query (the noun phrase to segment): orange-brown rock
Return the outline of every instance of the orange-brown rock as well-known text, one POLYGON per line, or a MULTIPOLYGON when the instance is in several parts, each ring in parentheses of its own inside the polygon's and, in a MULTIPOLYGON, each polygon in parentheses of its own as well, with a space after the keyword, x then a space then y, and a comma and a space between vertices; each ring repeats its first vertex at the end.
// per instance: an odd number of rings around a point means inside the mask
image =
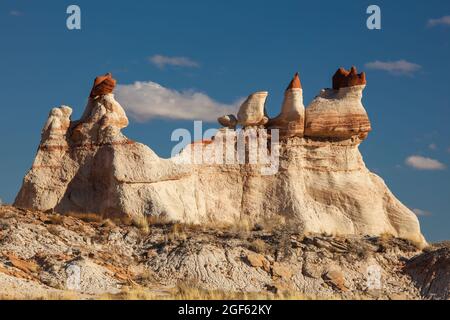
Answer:
POLYGON ((116 85, 116 80, 112 78, 112 74, 110 73, 104 74, 106 75, 96 77, 90 94, 90 97, 94 97, 107 94, 112 93, 116 85))
POLYGON ((286 91, 292 89, 296 88, 301 89, 302 89, 301 80, 300 82, 299 74, 300 73, 296 72, 293 79, 291 81, 286 89, 286 91))
POLYGON ((272 276, 276 278, 290 279, 292 276, 293 271, 285 264, 278 262, 274 262, 272 268, 272 276))
POLYGON ((38 267, 36 263, 32 261, 26 261, 22 259, 11 253, 7 253, 6 256, 12 266, 28 274, 31 274, 37 271, 38 267))
POLYGON ((348 291, 348 289, 345 284, 345 278, 343 273, 339 270, 333 269, 328 270, 323 276, 324 281, 328 284, 336 288, 341 291, 348 291))
POLYGON ((342 67, 337 70, 332 79, 332 85, 334 90, 338 90, 342 88, 350 87, 360 85, 366 85, 366 77, 364 72, 358 74, 356 67, 352 66, 350 70, 348 71, 342 67))

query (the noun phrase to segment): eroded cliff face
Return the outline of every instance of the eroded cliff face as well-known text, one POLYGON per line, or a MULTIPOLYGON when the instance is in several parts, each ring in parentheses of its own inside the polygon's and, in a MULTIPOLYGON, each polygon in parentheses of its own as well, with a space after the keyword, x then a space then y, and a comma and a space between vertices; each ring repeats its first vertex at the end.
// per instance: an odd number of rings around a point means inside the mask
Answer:
POLYGON ((175 157, 168 159, 159 158, 148 146, 127 139, 119 130, 129 124, 124 111, 111 92, 112 78, 107 75, 101 79, 97 78, 82 120, 70 122, 68 109, 52 112, 43 133, 43 137, 33 166, 25 177, 24 182, 15 202, 16 206, 46 211, 69 212, 92 212, 104 215, 127 215, 135 218, 144 215, 163 216, 169 220, 191 223, 241 223, 246 220, 255 223, 263 219, 281 215, 304 232, 344 235, 364 234, 371 235, 389 234, 425 244, 416 216, 396 199, 381 179, 366 168, 358 147, 370 130, 370 123, 361 102, 364 85, 360 84, 323 92, 304 110, 299 80, 287 89, 282 111, 276 119, 268 120, 264 107, 266 93, 253 95, 243 104, 237 118, 232 115, 220 119, 229 128, 221 128, 212 141, 192 144, 175 157), (267 140, 258 140, 266 161, 250 162, 251 151, 247 150, 247 161, 235 161, 241 156, 237 146, 241 135, 267 136, 267 140), (277 144, 272 128, 280 129, 281 140, 277 144), (237 132, 234 128, 237 121, 244 129, 237 132), (196 162, 199 152, 201 160, 196 162), (234 160, 227 162, 228 157, 234 160))

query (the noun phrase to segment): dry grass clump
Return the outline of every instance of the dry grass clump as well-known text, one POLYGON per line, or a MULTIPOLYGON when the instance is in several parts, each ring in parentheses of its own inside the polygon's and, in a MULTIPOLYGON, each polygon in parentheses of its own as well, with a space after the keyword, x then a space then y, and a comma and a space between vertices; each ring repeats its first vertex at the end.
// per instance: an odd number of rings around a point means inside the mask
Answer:
POLYGON ((192 282, 179 283, 175 288, 162 290, 153 288, 137 287, 128 288, 117 294, 106 294, 101 296, 100 299, 109 300, 186 300, 190 301, 197 300, 303 300, 314 299, 315 297, 308 297, 301 293, 292 291, 285 291, 277 293, 267 292, 229 292, 218 290, 207 290, 192 282))
POLYGON ((267 252, 267 244, 261 239, 256 239, 252 241, 251 241, 249 245, 249 249, 257 253, 263 254, 267 252))
POLYGON ((270 216, 264 217, 259 220, 255 225, 256 229, 261 230, 268 232, 275 232, 286 226, 287 224, 285 217, 284 217, 280 215, 272 215, 270 216))
POLYGON ((100 223, 104 222, 107 218, 100 214, 94 213, 71 212, 69 212, 63 215, 68 216, 75 218, 76 218, 85 222, 92 223, 100 223))
POLYGON ((142 215, 143 216, 139 216, 132 219, 132 225, 139 229, 142 234, 147 235, 150 233, 150 227, 148 222, 147 217, 142 215))
POLYGON ((179 223, 175 223, 171 225, 171 227, 170 231, 167 236, 168 240, 172 241, 181 240, 183 241, 187 239, 187 232, 189 228, 189 226, 184 224, 179 223))
POLYGON ((176 287, 171 289, 159 288, 155 287, 151 288, 137 286, 125 289, 117 294, 106 293, 99 296, 84 296, 76 292, 70 291, 44 291, 41 293, 17 294, 19 293, 0 294, 0 300, 78 300, 85 299, 108 300, 186 300, 190 301, 197 300, 308 300, 319 299, 318 297, 305 295, 301 293, 292 291, 286 291, 278 293, 264 292, 228 292, 217 290, 207 290, 195 285, 181 284, 176 287))
POLYGON ((160 226, 168 224, 169 222, 166 216, 167 215, 145 215, 146 219, 149 226, 160 226))
POLYGON ((54 225, 58 225, 63 224, 64 220, 64 216, 63 216, 59 214, 53 214, 48 216, 48 220, 54 225))
POLYGON ((388 233, 385 232, 381 234, 378 238, 378 240, 380 243, 387 244, 394 238, 394 236, 388 233))
POLYGON ((53 301, 62 300, 79 300, 83 298, 80 294, 72 291, 44 291, 41 293, 33 293, 24 294, 14 293, 4 294, 0 294, 0 301, 4 300, 8 301, 17 300, 49 300, 53 301))

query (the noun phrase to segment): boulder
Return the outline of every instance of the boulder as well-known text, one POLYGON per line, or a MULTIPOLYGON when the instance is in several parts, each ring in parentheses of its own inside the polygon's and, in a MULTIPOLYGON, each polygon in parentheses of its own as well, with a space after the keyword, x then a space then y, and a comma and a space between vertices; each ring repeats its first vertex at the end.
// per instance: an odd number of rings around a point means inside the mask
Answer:
POLYGON ((247 253, 246 259, 249 265, 256 268, 261 268, 267 272, 271 271, 270 270, 270 263, 263 255, 256 253, 249 253, 248 255, 247 253))
POLYGON ((289 280, 292 276, 292 269, 288 266, 282 263, 278 262, 274 262, 272 266, 272 276, 276 278, 281 278, 287 280, 289 280))
POLYGON ((344 275, 340 270, 334 268, 330 268, 325 274, 324 272, 323 278, 326 283, 332 286, 341 291, 348 291, 348 289, 345 284, 345 280, 344 275))
POLYGON ((265 125, 268 120, 265 110, 265 102, 269 93, 265 91, 261 91, 252 94, 244 101, 240 107, 237 117, 239 124, 244 127, 265 125))
POLYGON ((234 115, 230 114, 231 115, 226 115, 218 118, 218 122, 224 127, 226 127, 230 129, 236 129, 237 123, 238 125, 238 121, 237 119, 234 115))

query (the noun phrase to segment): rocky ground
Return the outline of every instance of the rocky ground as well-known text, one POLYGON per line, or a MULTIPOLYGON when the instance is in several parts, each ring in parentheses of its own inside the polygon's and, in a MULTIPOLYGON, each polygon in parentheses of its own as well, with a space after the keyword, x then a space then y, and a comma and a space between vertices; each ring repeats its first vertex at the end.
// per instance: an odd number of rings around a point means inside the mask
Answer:
POLYGON ((375 237, 335 237, 324 235, 303 235, 283 223, 271 222, 250 227, 245 225, 230 228, 215 226, 204 227, 162 223, 157 221, 114 221, 93 215, 62 215, 23 210, 3 205, 0 209, 0 299, 170 299, 233 298, 325 299, 450 299, 450 245, 443 243, 419 249, 409 242, 387 236, 375 237))

